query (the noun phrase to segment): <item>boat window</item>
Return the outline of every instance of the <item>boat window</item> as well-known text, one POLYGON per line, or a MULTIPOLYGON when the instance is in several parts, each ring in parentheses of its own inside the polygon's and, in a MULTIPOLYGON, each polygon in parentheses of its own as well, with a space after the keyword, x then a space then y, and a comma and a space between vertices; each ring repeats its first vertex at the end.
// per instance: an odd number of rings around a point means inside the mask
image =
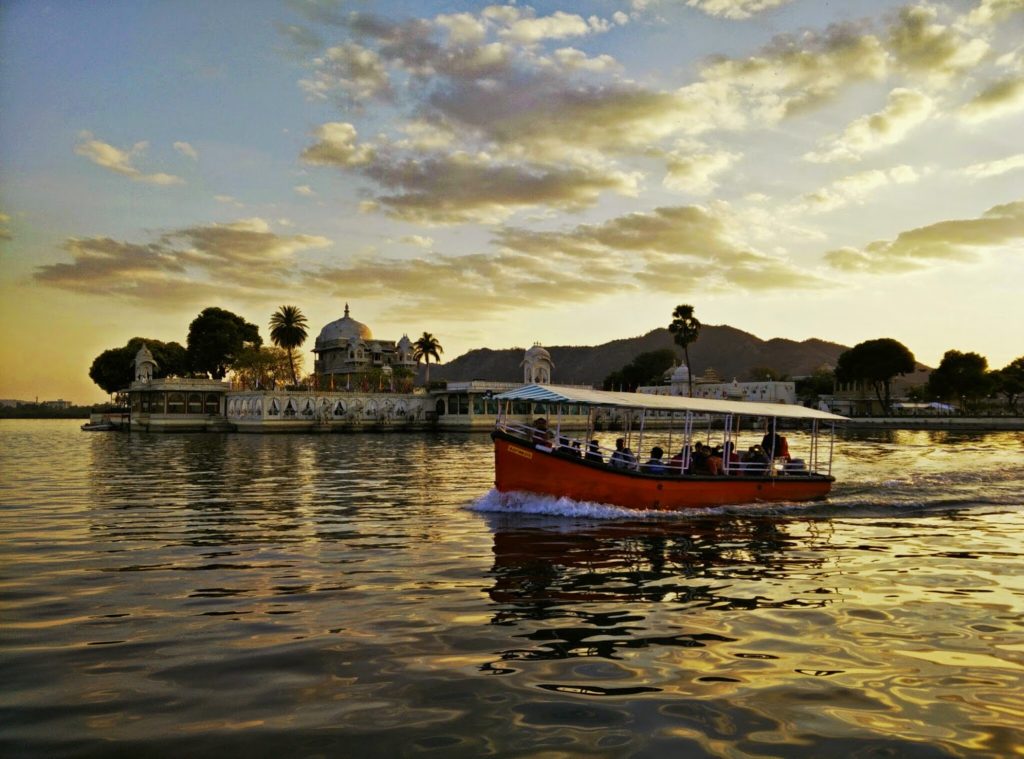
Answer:
POLYGON ((141 393, 141 411, 147 414, 150 410, 151 404, 151 398, 149 393, 141 393))
POLYGON ((179 414, 185 412, 185 397, 183 393, 172 392, 167 395, 167 413, 172 414, 179 414))
POLYGON ((488 413, 486 406, 486 399, 481 395, 472 395, 473 414, 480 415, 488 413))
POLYGON ((131 410, 134 412, 140 412, 140 394, 134 392, 131 396, 131 410))
POLYGON ((166 394, 162 392, 157 392, 152 394, 151 403, 151 413, 165 413, 166 394))
POLYGON ((205 396, 205 413, 212 415, 216 415, 220 413, 220 396, 216 393, 207 393, 205 396))
POLYGON ((188 413, 193 414, 201 414, 203 410, 202 394, 198 393, 190 393, 188 396, 188 413))

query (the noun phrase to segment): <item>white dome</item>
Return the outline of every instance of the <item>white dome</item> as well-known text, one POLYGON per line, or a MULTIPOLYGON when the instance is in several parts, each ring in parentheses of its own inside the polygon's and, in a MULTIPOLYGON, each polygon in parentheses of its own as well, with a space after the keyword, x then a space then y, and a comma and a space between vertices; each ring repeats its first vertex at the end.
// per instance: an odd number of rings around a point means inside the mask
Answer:
POLYGON ((372 339, 372 333, 368 326, 350 317, 348 304, 345 305, 345 313, 343 317, 328 324, 322 329, 316 340, 318 346, 338 340, 350 340, 354 339, 366 341, 372 339))
POLYGON ((542 347, 539 343, 536 343, 525 352, 525 357, 529 359, 542 358, 550 359, 550 355, 548 351, 542 347))
POLYGON ((690 374, 688 367, 684 364, 680 364, 673 373, 671 377, 671 382, 676 383, 688 382, 690 374))

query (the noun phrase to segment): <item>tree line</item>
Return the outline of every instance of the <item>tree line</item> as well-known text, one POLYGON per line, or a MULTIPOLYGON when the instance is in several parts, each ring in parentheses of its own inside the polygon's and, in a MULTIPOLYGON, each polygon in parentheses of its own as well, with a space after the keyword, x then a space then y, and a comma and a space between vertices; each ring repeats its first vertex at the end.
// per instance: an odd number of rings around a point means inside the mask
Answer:
MULTIPOLYGON (((268 324, 272 346, 264 346, 258 326, 227 310, 215 307, 204 308, 190 324, 185 345, 135 336, 123 346, 102 351, 93 361, 88 375, 101 389, 112 395, 125 390, 134 378, 134 360, 143 344, 147 346, 157 365, 154 377, 204 377, 221 380, 231 373, 246 388, 288 387, 295 389, 315 384, 315 377, 310 375, 300 380, 302 355, 296 352, 308 338, 308 321, 297 306, 281 305, 271 316, 268 324)), ((436 337, 426 332, 413 343, 413 358, 417 363, 426 362, 428 382, 430 358, 439 362, 443 349, 436 337)))
MULTIPOLYGON (((964 413, 975 412, 983 399, 1002 397, 1010 413, 1017 413, 1017 405, 1024 392, 1024 355, 1000 369, 989 370, 987 359, 977 353, 951 350, 945 353, 938 367, 931 372, 926 384, 909 389, 908 400, 955 402, 964 413)), ((813 404, 821 396, 834 393, 836 383, 857 384, 874 393, 886 415, 892 412, 892 385, 894 378, 915 372, 917 363, 911 350, 893 338, 879 338, 862 342, 840 354, 834 370, 823 369, 796 382, 796 390, 802 401, 813 404)), ((671 348, 638 354, 630 363, 605 377, 604 389, 634 389, 640 386, 661 384, 665 374, 675 363, 677 355, 671 348)), ((674 309, 669 327, 674 342, 682 349, 687 367, 691 369, 689 392, 693 394, 693 375, 688 349, 699 337, 701 326, 692 305, 682 304, 674 309)), ((752 381, 787 380, 788 376, 769 367, 754 367, 750 371, 752 381)))

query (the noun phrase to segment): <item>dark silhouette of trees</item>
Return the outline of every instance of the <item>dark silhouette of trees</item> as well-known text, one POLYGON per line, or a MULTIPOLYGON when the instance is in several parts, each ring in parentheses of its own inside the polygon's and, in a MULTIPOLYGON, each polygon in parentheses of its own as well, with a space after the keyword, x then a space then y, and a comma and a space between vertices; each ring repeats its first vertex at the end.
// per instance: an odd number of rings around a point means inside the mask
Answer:
POLYGON ((886 415, 890 414, 891 402, 891 382, 896 376, 913 372, 916 366, 914 356, 906 346, 892 338, 881 338, 863 342, 846 351, 839 356, 835 373, 838 380, 845 383, 855 382, 872 387, 886 415))
POLYGON ((661 383, 664 374, 675 362, 677 355, 674 350, 666 348, 638 354, 631 363, 608 375, 603 382, 604 390, 610 390, 616 388, 632 390, 641 385, 657 385, 661 383))
POLYGON ((426 365, 425 384, 429 386, 429 372, 430 358, 433 357, 438 364, 440 360, 440 354, 444 352, 442 347, 437 338, 428 332, 424 332, 417 340, 413 342, 413 357, 417 364, 423 361, 426 365))
POLYGON ((188 363, 186 349, 177 342, 164 342, 150 338, 134 337, 124 346, 103 351, 94 359, 89 370, 89 377, 108 394, 113 394, 126 389, 134 379, 134 359, 143 344, 147 346, 157 364, 155 377, 182 376, 188 373, 188 363))
POLYGON ((1007 407, 1010 412, 1016 414, 1017 410, 1016 406, 1018 398, 1024 394, 1024 356, 1020 356, 1003 368, 991 373, 995 392, 1006 397, 1007 407))
POLYGON ((282 305, 271 317, 269 324, 271 340, 274 344, 287 352, 288 361, 291 372, 293 386, 298 385, 293 350, 300 347, 307 337, 307 321, 298 306, 282 305))
POLYGON ((681 304, 674 309, 671 322, 668 328, 672 335, 675 342, 683 349, 686 365, 689 372, 689 396, 693 396, 693 371, 688 352, 688 346, 698 339, 701 326, 700 322, 694 315, 694 306, 685 304, 681 304))
POLYGON ((203 310, 190 324, 187 341, 187 349, 189 364, 194 372, 208 375, 215 379, 222 379, 230 368, 235 357, 246 347, 255 347, 263 344, 256 325, 246 322, 242 317, 220 308, 211 307, 203 310))
POLYGON ((931 394, 941 400, 958 400, 962 411, 971 411, 976 400, 988 394, 992 388, 993 383, 987 370, 987 359, 974 352, 965 353, 955 350, 950 350, 945 353, 939 366, 931 372, 928 382, 928 389, 931 394))

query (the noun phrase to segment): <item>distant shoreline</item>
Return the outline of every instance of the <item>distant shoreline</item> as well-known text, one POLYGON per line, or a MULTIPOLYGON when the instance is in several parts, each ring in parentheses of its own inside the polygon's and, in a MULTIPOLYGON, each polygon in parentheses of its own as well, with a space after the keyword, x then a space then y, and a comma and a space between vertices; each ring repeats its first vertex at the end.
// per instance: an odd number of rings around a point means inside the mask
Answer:
POLYGON ((916 430, 985 431, 1024 430, 1024 417, 901 417, 854 417, 843 423, 843 427, 849 429, 875 429, 880 428, 916 430))

